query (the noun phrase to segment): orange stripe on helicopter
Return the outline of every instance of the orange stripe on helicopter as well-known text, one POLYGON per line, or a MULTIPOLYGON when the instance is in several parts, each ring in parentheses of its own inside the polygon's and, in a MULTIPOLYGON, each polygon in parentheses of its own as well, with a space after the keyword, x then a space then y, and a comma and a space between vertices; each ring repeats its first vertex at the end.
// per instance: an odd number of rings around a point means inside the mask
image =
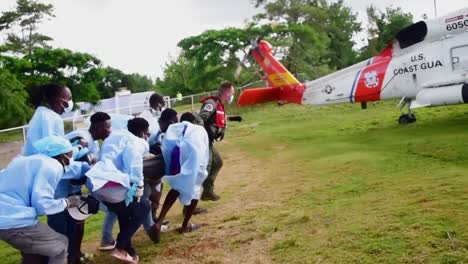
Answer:
POLYGON ((266 88, 262 88, 248 89, 243 91, 240 95, 237 103, 242 106, 247 105, 251 105, 259 103, 263 103, 272 101, 276 101, 280 100, 280 87, 264 87, 266 88))
POLYGON ((238 103, 240 105, 248 105, 252 104, 278 100, 301 104, 303 95, 305 88, 305 86, 298 81, 280 62, 273 57, 271 53, 272 47, 268 42, 262 40, 258 43, 258 47, 252 50, 251 54, 265 71, 266 75, 264 79, 268 82, 271 87, 251 89, 248 89, 243 92, 239 98, 238 103))

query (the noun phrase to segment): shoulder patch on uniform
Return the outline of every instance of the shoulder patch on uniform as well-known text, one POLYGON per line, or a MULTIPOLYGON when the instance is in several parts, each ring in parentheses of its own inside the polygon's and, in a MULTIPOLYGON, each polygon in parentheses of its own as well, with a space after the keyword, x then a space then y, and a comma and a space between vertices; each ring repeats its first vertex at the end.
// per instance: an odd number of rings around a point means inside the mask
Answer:
POLYGON ((213 111, 214 108, 212 104, 207 104, 204 106, 204 110, 209 111, 209 112, 213 111))

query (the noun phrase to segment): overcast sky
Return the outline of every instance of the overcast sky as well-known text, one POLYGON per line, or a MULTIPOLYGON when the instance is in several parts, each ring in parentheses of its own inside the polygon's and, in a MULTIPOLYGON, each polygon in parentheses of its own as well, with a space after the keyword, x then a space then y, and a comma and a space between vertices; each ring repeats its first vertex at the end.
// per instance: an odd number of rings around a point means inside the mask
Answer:
MULTIPOLYGON (((56 17, 51 20, 40 25, 40 32, 54 38, 52 46, 90 53, 102 60, 104 64, 120 69, 128 73, 136 72, 147 75, 153 78, 161 77, 164 64, 170 55, 176 55, 178 51, 176 45, 183 38, 199 34, 208 29, 219 29, 232 26, 237 27, 242 27, 245 21, 262 10, 254 8, 250 0, 174 0, 170 1, 140 0, 42 0, 54 5, 56 17)), ((364 23, 367 19, 365 13, 366 6, 372 4, 382 9, 390 5, 401 6, 404 11, 413 13, 416 21, 425 13, 430 17, 434 17, 434 2, 430 0, 345 0, 345 4, 352 8, 364 23)), ((468 6, 468 0, 438 0, 437 13, 441 15, 468 6)), ((15 4, 16 0, 0 0, 0 12, 12 9, 15 4)))

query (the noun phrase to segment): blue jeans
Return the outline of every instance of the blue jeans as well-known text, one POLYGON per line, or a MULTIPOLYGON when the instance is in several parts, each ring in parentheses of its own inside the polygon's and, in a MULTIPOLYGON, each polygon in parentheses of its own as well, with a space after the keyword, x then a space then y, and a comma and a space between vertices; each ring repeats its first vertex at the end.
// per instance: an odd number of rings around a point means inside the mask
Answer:
POLYGON ((135 198, 127 207, 124 201, 117 203, 105 203, 109 210, 115 213, 118 217, 120 230, 117 239, 116 248, 126 250, 132 257, 136 257, 136 252, 132 245, 131 239, 143 222, 145 218, 150 210, 150 206, 148 200, 142 200, 137 203, 135 198))
MULTIPOLYGON (((117 220, 117 215, 111 211, 107 210, 104 220, 102 229, 102 242, 109 244, 110 244, 114 243, 113 232, 113 228, 117 220)), ((143 222, 143 226, 145 230, 150 230, 150 229, 154 224, 154 222, 151 213, 151 209, 143 222)), ((142 200, 148 200, 149 202, 149 197, 151 193, 151 188, 148 184, 144 184, 144 193, 141 199, 142 200)))
MULTIPOLYGON (((150 210, 147 215, 145 219, 144 218, 143 226, 145 230, 150 230, 150 229, 154 224, 154 222, 152 217, 151 210, 150 210)), ((148 200, 151 206, 151 202, 149 201, 149 197, 151 193, 151 188, 149 184, 145 183, 144 188, 144 193, 141 199, 144 200, 148 200)))
POLYGON ((102 242, 106 243, 107 244, 112 244, 114 243, 113 232, 113 228, 117 219, 117 215, 111 211, 107 210, 103 223, 102 232, 102 242))

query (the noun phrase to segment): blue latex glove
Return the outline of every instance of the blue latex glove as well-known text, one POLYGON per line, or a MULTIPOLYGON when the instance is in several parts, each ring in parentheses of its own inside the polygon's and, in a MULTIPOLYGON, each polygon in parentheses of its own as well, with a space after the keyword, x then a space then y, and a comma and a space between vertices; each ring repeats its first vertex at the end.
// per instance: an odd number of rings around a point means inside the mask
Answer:
POLYGON ((135 195, 137 191, 137 186, 136 184, 132 184, 131 188, 127 191, 125 201, 126 206, 127 206, 132 202, 135 195))

